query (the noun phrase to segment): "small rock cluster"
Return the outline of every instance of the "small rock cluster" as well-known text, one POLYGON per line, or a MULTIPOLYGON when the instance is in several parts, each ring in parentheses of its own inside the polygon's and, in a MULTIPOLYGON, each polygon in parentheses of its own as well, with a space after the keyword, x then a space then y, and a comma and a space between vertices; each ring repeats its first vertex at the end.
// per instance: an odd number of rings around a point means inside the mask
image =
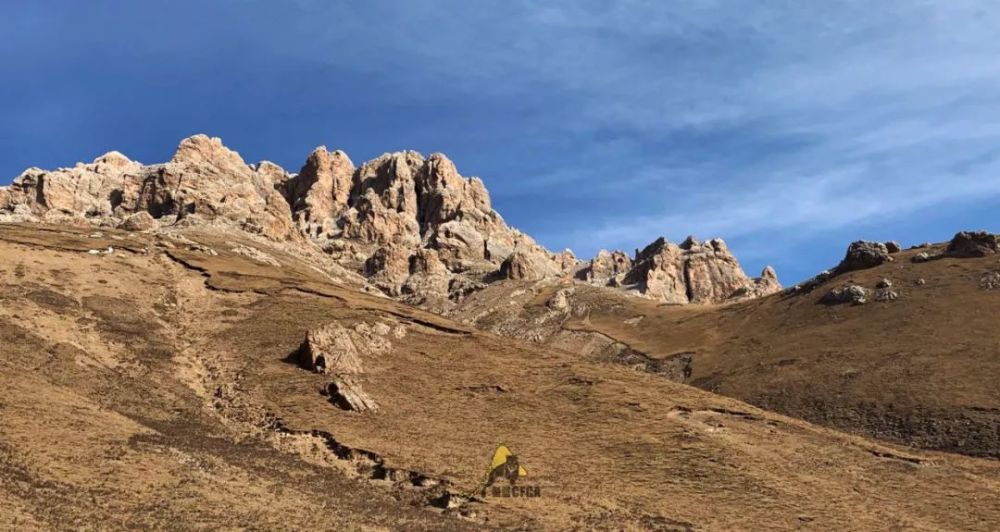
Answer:
POLYGON ((990 271, 983 274, 980 279, 979 286, 985 290, 993 290, 1000 289, 1000 271, 990 271))
POLYGON ((876 285, 874 296, 875 301, 884 302, 895 301, 898 297, 898 293, 892 288, 893 286, 891 280, 883 277, 876 285))
POLYGON ((863 287, 858 285, 851 284, 836 288, 830 291, 821 298, 819 302, 829 305, 848 303, 856 305, 862 305, 868 303, 869 291, 863 287))
POLYGON ((840 287, 832 289, 820 298, 819 302, 828 305, 833 305, 847 303, 855 305, 862 305, 868 303, 870 299, 879 302, 889 302, 894 301, 900 296, 893 288, 893 284, 891 280, 887 278, 882 278, 877 282, 874 291, 856 284, 846 284, 840 287))

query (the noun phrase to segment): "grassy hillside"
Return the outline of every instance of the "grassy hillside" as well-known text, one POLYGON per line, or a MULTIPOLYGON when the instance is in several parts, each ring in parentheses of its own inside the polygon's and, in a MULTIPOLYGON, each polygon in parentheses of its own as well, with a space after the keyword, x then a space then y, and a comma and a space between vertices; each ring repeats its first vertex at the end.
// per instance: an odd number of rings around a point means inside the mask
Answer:
MULTIPOLYGON (((28 528, 174 528, 221 527, 391 529, 513 528, 638 529, 992 529, 1000 519, 1000 465, 995 461, 902 448, 815 425, 577 352, 499 336, 362 292, 294 253, 237 234, 197 232, 171 236, 2 225, 0 232, 0 423, 0 520, 28 528), (364 355, 358 382, 382 409, 362 414, 339 409, 322 392, 331 377, 300 368, 295 354, 308 330, 333 322, 367 330, 379 324, 406 332, 364 355), (501 441, 517 453, 528 474, 520 485, 539 486, 541 497, 465 497, 480 486, 494 449, 501 441)), ((734 396, 754 388, 794 393, 836 397, 834 375, 857 366, 868 397, 891 376, 920 375, 907 389, 928 408, 982 407, 995 391, 968 386, 964 400, 940 389, 955 379, 985 383, 984 372, 955 364, 875 363, 881 352, 860 351, 864 339, 835 341, 846 329, 869 335, 886 334, 867 316, 879 312, 888 327, 915 331, 921 326, 912 308, 932 309, 946 281, 921 272, 928 281, 919 297, 902 288, 900 300, 882 307, 828 308, 812 301, 819 295, 776 297, 722 309, 664 309, 635 300, 602 308, 595 300, 588 315, 570 320, 564 326, 600 329, 655 355, 694 351, 691 382, 734 396), (823 367, 835 347, 853 354, 835 370, 823 367)), ((960 277, 943 261, 925 266, 948 273, 947 282, 960 287, 960 277)), ((914 350, 927 343, 927 333, 895 349, 914 350)), ((965 337, 963 360, 976 363, 974 344, 965 337)), ((978 323, 976 312, 943 319, 978 323)))

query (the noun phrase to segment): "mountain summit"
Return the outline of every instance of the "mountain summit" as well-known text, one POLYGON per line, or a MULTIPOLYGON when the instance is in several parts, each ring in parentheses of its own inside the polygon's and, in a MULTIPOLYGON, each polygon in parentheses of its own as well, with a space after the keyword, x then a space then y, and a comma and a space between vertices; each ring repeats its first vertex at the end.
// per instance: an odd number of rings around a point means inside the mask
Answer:
POLYGON ((32 167, 16 178, 10 187, 0 187, 0 215, 9 221, 40 221, 145 230, 156 228, 166 230, 200 224, 234 228, 275 241, 317 246, 340 265, 364 276, 372 286, 386 294, 413 303, 443 308, 492 282, 505 279, 534 281, 557 278, 574 278, 592 284, 616 288, 667 303, 717 303, 762 296, 782 289, 772 268, 765 269, 760 278, 750 279, 720 238, 701 243, 691 237, 679 245, 660 238, 630 258, 620 251, 602 252, 589 262, 580 261, 568 250, 553 254, 522 232, 507 225, 491 204, 489 194, 481 178, 461 176, 453 162, 439 152, 426 157, 412 151, 387 153, 356 167, 345 152, 316 148, 295 175, 268 161, 248 165, 239 154, 223 145, 221 139, 199 134, 182 140, 169 163, 142 165, 113 150, 89 163, 48 171, 32 167))

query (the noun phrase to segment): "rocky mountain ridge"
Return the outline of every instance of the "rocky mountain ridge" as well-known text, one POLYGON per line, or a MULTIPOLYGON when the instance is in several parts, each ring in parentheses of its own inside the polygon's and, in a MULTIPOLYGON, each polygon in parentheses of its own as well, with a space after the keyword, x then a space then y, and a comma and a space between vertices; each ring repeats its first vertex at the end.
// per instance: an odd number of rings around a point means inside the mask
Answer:
POLYGON ((668 303, 718 303, 762 296, 782 289, 772 268, 767 267, 757 280, 748 277, 720 238, 701 243, 691 237, 679 245, 660 238, 630 258, 620 251, 602 252, 589 262, 581 262, 569 250, 553 254, 525 234, 507 225, 493 207, 482 179, 462 176, 449 158, 437 152, 426 158, 413 151, 388 153, 356 167, 346 153, 316 147, 298 173, 291 173, 271 162, 247 164, 238 153, 224 146, 220 139, 198 134, 183 140, 168 163, 143 165, 113 150, 88 164, 48 171, 30 167, 0 191, 0 221, 35 221, 120 227, 131 230, 172 229, 205 224, 224 224, 272 240, 318 246, 339 264, 364 275, 370 283, 388 295, 413 303, 441 307, 493 282, 507 279, 528 282, 573 278, 596 285, 612 287, 668 303))

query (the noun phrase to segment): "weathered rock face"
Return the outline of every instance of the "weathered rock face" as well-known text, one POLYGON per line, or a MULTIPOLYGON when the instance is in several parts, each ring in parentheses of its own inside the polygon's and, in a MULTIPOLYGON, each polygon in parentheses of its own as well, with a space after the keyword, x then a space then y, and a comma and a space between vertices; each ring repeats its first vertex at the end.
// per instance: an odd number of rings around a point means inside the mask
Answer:
POLYGON ((632 263, 631 259, 622 251, 617 251, 609 252, 602 249, 598 253, 590 262, 588 266, 579 272, 578 277, 593 284, 617 286, 621 283, 626 273, 631 269, 632 263))
POLYGON ((783 288, 778 279, 776 271, 770 266, 766 266, 762 271, 760 277, 751 279, 751 283, 744 288, 738 290, 729 298, 739 300, 757 298, 782 291, 783 288))
POLYGON ((198 134, 182 141, 171 161, 165 164, 145 166, 130 160, 118 152, 110 152, 88 163, 49 172, 35 168, 29 169, 16 178, 10 188, 5 191, 0 210, 13 211, 19 205, 26 205, 33 215, 50 219, 56 213, 66 215, 66 221, 116 224, 136 212, 148 212, 152 217, 176 223, 189 218, 226 221, 246 230, 279 240, 298 238, 298 232, 293 230, 288 205, 271 184, 273 177, 268 167, 263 173, 246 165, 237 153, 224 147, 219 139, 198 134))
POLYGON ((686 265, 686 275, 690 302, 707 303, 725 301, 748 285, 748 279, 737 261, 728 250, 722 239, 714 239, 703 244, 690 239, 680 246, 688 255, 686 265))
POLYGON ((968 232, 963 231, 956 234, 950 242, 946 250, 946 255, 953 257, 962 258, 982 257, 997 253, 1000 249, 996 236, 990 233, 984 231, 968 232))
POLYGON ((324 145, 315 149, 310 155, 298 175, 287 180, 282 188, 286 199, 290 205, 293 213, 301 225, 317 223, 321 226, 324 220, 331 219, 346 209, 353 184, 354 165, 348 156, 342 151, 329 152, 324 145))
POLYGON ((306 338, 299 351, 299 362, 304 367, 320 373, 327 373, 339 375, 357 374, 363 372, 361 357, 354 337, 349 330, 338 323, 332 323, 325 326, 308 332, 306 338))
POLYGON ((35 168, 30 168, 14 179, 13 183, 5 192, 6 198, 0 197, 0 207, 11 211, 17 205, 25 205, 33 215, 42 216, 49 211, 56 211, 69 215, 78 215, 82 217, 97 217, 108 216, 128 198, 124 191, 134 189, 135 174, 142 168, 140 164, 131 161, 118 152, 109 152, 88 164, 78 163, 74 168, 65 168, 50 172, 35 168), (128 181, 134 186, 125 186, 128 181))
POLYGON ((547 253, 544 249, 533 242, 529 245, 522 242, 501 264, 498 274, 502 278, 507 279, 530 280, 537 280, 564 276, 568 271, 569 260, 565 254, 552 255, 547 253))
POLYGON ((229 222, 245 230, 279 240, 292 239, 298 236, 292 225, 288 205, 270 183, 266 183, 264 175, 249 167, 237 153, 223 146, 221 139, 198 135, 183 140, 169 163, 148 168, 137 196, 135 211, 145 210, 157 218, 172 217, 179 221, 189 217, 196 217, 229 222))
POLYGON ((492 207, 489 195, 481 179, 462 177, 453 162, 440 153, 425 158, 414 151, 388 153, 356 167, 345 152, 316 148, 295 175, 268 161, 248 166, 238 153, 225 147, 219 139, 197 134, 181 142, 170 162, 145 166, 113 151, 89 163, 52 171, 29 168, 8 187, 0 187, 0 221, 42 221, 98 224, 138 231, 166 229, 204 223, 234 227, 280 241, 312 242, 330 255, 331 259, 366 276, 382 292, 417 304, 455 301, 495 280, 537 281, 574 275, 590 283, 627 289, 663 301, 678 303, 710 303, 763 295, 781 289, 771 269, 758 280, 748 279, 720 239, 701 244, 691 239, 678 246, 660 239, 632 258, 619 251, 600 253, 583 268, 571 251, 553 254, 526 235, 510 227, 492 207))
POLYGON ((611 253, 602 252, 577 276, 594 284, 622 287, 663 302, 676 304, 699 303, 715 303, 761 296, 780 291, 781 287, 772 268, 766 267, 760 279, 748 278, 721 238, 702 243, 690 237, 680 245, 672 243, 661 237, 636 254, 633 261, 619 251, 611 253))
POLYGON ((380 322, 372 323, 359 323, 349 329, 336 321, 314 330, 308 332, 306 338, 298 352, 299 364, 304 367, 320 373, 331 375, 333 379, 324 391, 333 403, 342 409, 360 412, 372 412, 380 410, 378 404, 362 389, 363 359, 387 354, 393 348, 389 337, 402 338, 405 334, 405 327, 400 324, 391 325, 380 322))
POLYGON ((562 252, 557 254, 555 258, 557 264, 561 272, 565 275, 570 275, 574 273, 580 262, 575 255, 570 249, 566 249, 562 252))
POLYGON ((655 299, 668 303, 689 303, 691 300, 688 283, 685 273, 687 261, 683 251, 678 245, 667 242, 665 238, 661 237, 636 254, 634 265, 627 273, 624 278, 624 283, 635 286, 639 292, 655 299))
POLYGON ((453 280, 451 274, 440 260, 437 251, 438 250, 423 248, 418 250, 410 259, 409 266, 409 275, 402 287, 402 292, 410 302, 417 304, 425 303, 431 298, 436 298, 439 302, 444 299, 452 299, 450 284, 453 280))
POLYGON ((420 154, 410 151, 383 155, 354 169, 346 155, 321 149, 315 150, 297 176, 286 181, 285 196, 296 215, 296 222, 306 235, 344 261, 363 259, 357 266, 382 290, 391 295, 403 295, 415 302, 446 299, 464 290, 453 290, 452 286, 472 286, 492 275, 516 252, 522 262, 524 279, 537 279, 563 272, 566 256, 552 254, 521 233, 508 227, 491 206, 489 196, 481 180, 461 177, 451 160, 439 153, 424 159, 420 154))
POLYGON ((364 272, 374 284, 391 295, 399 295, 399 289, 406 281, 410 274, 410 251, 404 248, 395 246, 379 247, 372 256, 366 260, 364 272))
POLYGON ((506 279, 523 280, 539 280, 544 276, 542 272, 538 271, 531 262, 531 258, 526 254, 521 251, 515 251, 502 263, 499 271, 501 276, 506 279))

